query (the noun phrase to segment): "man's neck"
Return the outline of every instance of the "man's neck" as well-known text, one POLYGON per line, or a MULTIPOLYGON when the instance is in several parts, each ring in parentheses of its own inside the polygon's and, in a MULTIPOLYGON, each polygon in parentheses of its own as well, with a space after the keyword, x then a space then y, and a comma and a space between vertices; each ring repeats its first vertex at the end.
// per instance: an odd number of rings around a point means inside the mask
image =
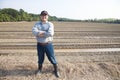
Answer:
POLYGON ((44 24, 48 22, 49 21, 40 21, 44 24))

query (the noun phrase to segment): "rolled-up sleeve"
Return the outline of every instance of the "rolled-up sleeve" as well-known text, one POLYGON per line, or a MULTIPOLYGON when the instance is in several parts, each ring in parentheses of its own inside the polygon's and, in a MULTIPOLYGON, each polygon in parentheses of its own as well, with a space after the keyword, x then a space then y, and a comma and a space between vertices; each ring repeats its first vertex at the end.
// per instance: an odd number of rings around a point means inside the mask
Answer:
POLYGON ((49 37, 54 35, 54 25, 51 23, 49 23, 49 28, 47 32, 45 32, 45 37, 49 37))

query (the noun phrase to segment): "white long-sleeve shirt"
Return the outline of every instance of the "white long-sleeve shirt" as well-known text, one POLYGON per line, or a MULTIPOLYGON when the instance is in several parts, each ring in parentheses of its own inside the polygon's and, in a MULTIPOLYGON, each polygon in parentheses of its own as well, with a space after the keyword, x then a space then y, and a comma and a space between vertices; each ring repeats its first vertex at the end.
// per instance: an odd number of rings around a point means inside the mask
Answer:
POLYGON ((52 42, 53 41, 54 29, 54 25, 50 22, 43 23, 40 21, 39 21, 33 26, 32 31, 32 33, 36 36, 37 42, 44 43, 48 42, 52 42), (43 33, 45 33, 44 36, 41 37, 37 36, 41 33, 45 32, 43 33))

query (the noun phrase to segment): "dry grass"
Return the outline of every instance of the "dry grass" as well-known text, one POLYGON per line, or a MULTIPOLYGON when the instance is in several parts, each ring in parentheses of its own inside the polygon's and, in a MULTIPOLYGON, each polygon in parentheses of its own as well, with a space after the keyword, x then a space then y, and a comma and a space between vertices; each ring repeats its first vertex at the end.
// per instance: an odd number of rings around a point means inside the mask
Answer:
MULTIPOLYGON (((37 70, 37 66, 36 64, 37 60, 37 56, 16 56, 12 55, 14 56, 0 56, 0 79, 2 80, 119 80, 120 74, 120 63, 104 62, 75 62, 75 58, 74 60, 73 58, 74 62, 70 62, 70 61, 66 59, 66 60, 62 58, 66 58, 65 57, 61 57, 57 56, 57 57, 59 64, 59 70, 61 75, 62 76, 58 79, 53 75, 52 70, 53 72, 53 68, 52 66, 46 58, 43 68, 43 74, 41 75, 35 75, 35 71, 37 70)), ((67 58, 67 55, 66 57, 67 58)), ((72 60, 72 57, 71 58, 72 60)))
POLYGON ((93 63, 95 62, 88 63, 90 62, 80 63, 81 62, 77 63, 76 62, 72 63, 66 60, 66 61, 59 57, 57 58, 59 62, 59 72, 60 70, 61 77, 58 79, 52 74, 53 69, 52 65, 46 60, 44 64, 43 73, 42 75, 35 75, 35 71, 37 70, 37 66, 36 64, 37 60, 37 56, 1 56, 0 59, 0 78, 2 80, 118 80, 120 76, 120 65, 119 63, 103 62, 93 63))

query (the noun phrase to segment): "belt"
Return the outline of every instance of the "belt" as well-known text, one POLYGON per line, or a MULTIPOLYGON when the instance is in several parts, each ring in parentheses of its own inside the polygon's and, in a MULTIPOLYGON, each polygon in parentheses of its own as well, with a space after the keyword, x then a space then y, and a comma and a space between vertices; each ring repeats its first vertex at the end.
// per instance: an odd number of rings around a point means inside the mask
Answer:
POLYGON ((38 42, 37 44, 44 46, 50 43, 51 42, 42 43, 38 42))

